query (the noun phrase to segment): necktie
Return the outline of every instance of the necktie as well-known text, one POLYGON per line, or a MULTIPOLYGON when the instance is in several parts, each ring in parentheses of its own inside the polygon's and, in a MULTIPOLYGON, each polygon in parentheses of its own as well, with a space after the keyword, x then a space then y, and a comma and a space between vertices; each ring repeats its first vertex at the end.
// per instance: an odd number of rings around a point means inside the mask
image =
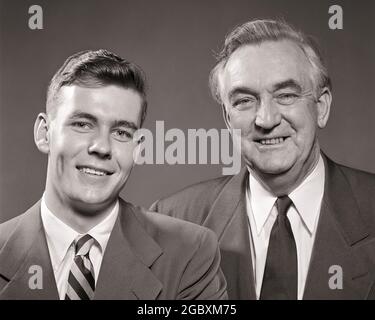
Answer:
POLYGON ((88 234, 83 236, 76 241, 75 248, 75 256, 68 279, 68 285, 65 300, 90 300, 94 297, 95 284, 94 271, 93 266, 89 258, 89 253, 91 248, 94 243, 94 239, 88 234))
POLYGON ((292 203, 291 199, 287 196, 282 196, 277 199, 276 204, 278 212, 277 218, 273 226, 271 231, 263 279, 260 297, 261 300, 273 299, 276 300, 282 299, 287 300, 293 300, 297 299, 297 281, 298 277, 297 260, 297 253, 295 241, 289 220, 288 221, 287 212, 292 203))

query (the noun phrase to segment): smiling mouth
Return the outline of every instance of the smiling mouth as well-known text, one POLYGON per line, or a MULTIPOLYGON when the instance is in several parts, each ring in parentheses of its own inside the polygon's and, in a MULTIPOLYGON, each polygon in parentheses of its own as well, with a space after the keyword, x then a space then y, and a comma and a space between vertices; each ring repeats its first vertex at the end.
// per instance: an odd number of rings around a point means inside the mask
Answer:
POLYGON ((81 166, 77 166, 76 168, 81 172, 87 174, 97 176, 106 176, 111 175, 114 173, 106 170, 91 167, 81 166))
POLYGON ((282 144, 288 137, 286 136, 284 137, 278 137, 265 139, 261 139, 253 140, 256 142, 262 145, 275 145, 282 144))

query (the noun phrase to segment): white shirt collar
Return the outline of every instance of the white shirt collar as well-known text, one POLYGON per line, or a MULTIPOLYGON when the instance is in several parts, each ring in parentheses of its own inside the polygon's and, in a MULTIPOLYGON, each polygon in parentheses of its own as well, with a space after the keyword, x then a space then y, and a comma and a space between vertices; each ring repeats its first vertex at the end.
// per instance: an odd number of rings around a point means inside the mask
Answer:
MULTIPOLYGON (((324 190, 325 173, 324 162, 321 156, 320 156, 317 164, 313 171, 303 180, 301 184, 288 195, 292 201, 303 222, 311 234, 315 230, 317 218, 319 214, 324 190)), ((277 198, 272 194, 252 175, 250 170, 249 176, 250 198, 251 207, 253 212, 257 233, 259 235, 271 212, 271 210, 277 198)))
MULTIPOLYGON (((41 203, 41 218, 48 242, 54 248, 50 248, 50 252, 53 256, 50 258, 55 262, 56 266, 60 265, 73 241, 79 236, 84 235, 77 232, 54 215, 48 208, 45 201, 45 196, 43 195, 41 203)), ((91 229, 86 233, 92 236, 96 241, 102 253, 105 251, 109 237, 118 215, 119 209, 119 202, 117 201, 114 207, 108 216, 102 221, 91 229)))

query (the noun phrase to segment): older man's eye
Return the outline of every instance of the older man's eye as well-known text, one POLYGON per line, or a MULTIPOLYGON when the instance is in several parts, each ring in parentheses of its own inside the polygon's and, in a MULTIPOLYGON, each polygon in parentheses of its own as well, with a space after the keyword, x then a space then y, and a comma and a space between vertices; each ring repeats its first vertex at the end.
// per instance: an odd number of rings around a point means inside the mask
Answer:
POLYGON ((256 99, 250 98, 240 98, 242 99, 235 100, 233 104, 233 107, 241 108, 244 107, 249 107, 255 104, 256 103, 256 99))
POLYGON ((294 93, 283 93, 285 94, 281 94, 276 97, 277 102, 282 105, 289 105, 293 104, 299 99, 299 95, 298 95, 294 93))

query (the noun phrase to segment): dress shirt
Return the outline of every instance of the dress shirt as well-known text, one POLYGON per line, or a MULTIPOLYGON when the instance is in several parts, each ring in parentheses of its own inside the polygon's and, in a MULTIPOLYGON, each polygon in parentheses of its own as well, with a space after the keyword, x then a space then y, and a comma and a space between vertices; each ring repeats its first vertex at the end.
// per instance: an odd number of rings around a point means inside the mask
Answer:
MULTIPOLYGON (((60 299, 64 301, 67 288, 68 278, 75 255, 75 247, 74 240, 83 235, 73 229, 62 221, 48 209, 43 195, 41 206, 41 217, 46 236, 52 266, 60 299)), ((94 270, 95 284, 97 281, 99 272, 105 250, 112 230, 118 215, 119 205, 118 201, 108 216, 102 221, 91 229, 86 233, 92 236, 95 241, 89 253, 90 259, 93 265, 94 270)))
MULTIPOLYGON (((321 156, 320 156, 317 164, 311 173, 303 180, 301 184, 288 195, 293 202, 292 206, 289 209, 287 215, 290 222, 297 248, 298 274, 298 299, 302 300, 312 251, 319 217, 324 190, 325 173, 324 162, 321 156)), ((261 289, 271 230, 278 214, 275 202, 278 198, 270 193, 253 175, 250 170, 248 185, 246 192, 246 205, 248 218, 250 227, 249 228, 251 243, 251 252, 253 264, 253 269, 256 293, 257 299, 259 299, 261 289)))

